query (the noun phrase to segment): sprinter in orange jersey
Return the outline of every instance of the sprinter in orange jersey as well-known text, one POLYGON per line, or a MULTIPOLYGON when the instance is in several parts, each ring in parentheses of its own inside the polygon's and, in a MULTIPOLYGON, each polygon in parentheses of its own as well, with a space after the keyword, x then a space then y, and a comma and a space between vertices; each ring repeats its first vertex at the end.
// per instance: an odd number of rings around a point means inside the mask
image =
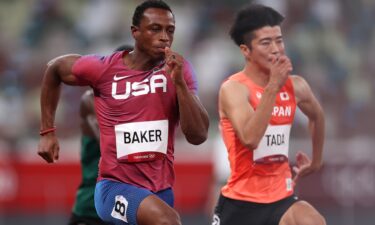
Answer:
POLYGON ((292 70, 292 64, 290 60, 285 54, 284 44, 280 25, 285 18, 272 8, 261 5, 253 4, 239 11, 230 32, 232 38, 239 47, 245 59, 245 65, 243 70, 231 76, 222 84, 219 95, 220 128, 229 156, 231 173, 226 185, 222 188, 212 225, 326 225, 325 219, 315 208, 305 201, 299 200, 294 194, 294 185, 298 178, 319 170, 322 165, 322 153, 324 138, 324 117, 322 109, 307 83, 302 77, 290 74, 292 70), (289 134, 297 106, 308 117, 312 140, 312 160, 304 153, 297 153, 297 164, 294 169, 296 174, 293 179, 289 163, 289 134))

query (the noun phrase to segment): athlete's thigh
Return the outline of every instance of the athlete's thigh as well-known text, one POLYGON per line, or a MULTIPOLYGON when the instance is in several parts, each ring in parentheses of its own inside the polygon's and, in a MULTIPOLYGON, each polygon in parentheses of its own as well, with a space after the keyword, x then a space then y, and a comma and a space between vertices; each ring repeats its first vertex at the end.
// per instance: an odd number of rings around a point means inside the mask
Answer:
POLYGON ((305 201, 297 201, 285 212, 280 221, 279 225, 325 225, 326 223, 324 218, 312 205, 305 201))
POLYGON ((265 209, 265 205, 262 205, 254 203, 250 203, 242 201, 230 199, 220 195, 219 200, 216 207, 212 222, 212 225, 261 225, 266 224, 269 216, 269 210, 265 209))
POLYGON ((137 213, 137 217, 138 225, 146 225, 163 224, 167 224, 180 225, 181 223, 179 216, 175 210, 159 197, 156 195, 150 195, 143 200, 140 205, 137 213))
POLYGON ((174 194, 172 189, 170 188, 163 190, 156 193, 154 194, 156 195, 162 200, 167 203, 170 207, 174 208, 174 194))
POLYGON ((107 223, 114 224, 137 225, 137 213, 142 201, 149 196, 153 195, 149 190, 120 182, 116 182, 108 180, 103 180, 97 183, 95 191, 95 204, 96 210, 100 218, 107 223))

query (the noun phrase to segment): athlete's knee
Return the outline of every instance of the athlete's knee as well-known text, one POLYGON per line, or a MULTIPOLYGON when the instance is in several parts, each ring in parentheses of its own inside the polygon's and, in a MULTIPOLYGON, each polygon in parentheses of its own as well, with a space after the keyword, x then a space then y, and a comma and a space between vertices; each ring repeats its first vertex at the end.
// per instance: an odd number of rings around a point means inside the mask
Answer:
POLYGON ((154 195, 150 195, 142 201, 137 213, 137 221, 139 225, 181 225, 180 217, 176 211, 171 207, 154 195))
POLYGON ((315 213, 313 214, 307 215, 301 224, 298 225, 326 225, 326 222, 324 217, 319 213, 315 213))
POLYGON ((298 225, 326 225, 326 222, 323 216, 319 215, 314 215, 312 216, 306 216, 303 220, 299 220, 301 221, 296 224, 298 225))
POLYGON ((172 213, 174 214, 169 213, 167 214, 159 214, 158 216, 154 216, 151 218, 142 218, 137 221, 139 225, 181 225, 181 221, 180 218, 177 213, 172 213))
POLYGON ((324 217, 320 214, 314 219, 319 223, 315 223, 315 224, 322 225, 326 225, 326 221, 324 217))
POLYGON ((299 215, 297 221, 297 225, 326 225, 326 223, 325 219, 313 206, 308 203, 304 201, 297 202, 300 206, 301 207, 298 213, 299 215))

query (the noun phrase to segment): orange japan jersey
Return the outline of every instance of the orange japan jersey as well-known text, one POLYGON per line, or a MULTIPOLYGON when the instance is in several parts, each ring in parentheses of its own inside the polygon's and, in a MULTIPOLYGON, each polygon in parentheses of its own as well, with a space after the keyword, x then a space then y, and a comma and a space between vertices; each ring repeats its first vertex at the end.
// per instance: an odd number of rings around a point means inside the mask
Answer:
MULTIPOLYGON (((228 118, 220 117, 220 127, 224 142, 228 151, 231 173, 227 183, 222 189, 222 194, 226 197, 239 200, 261 203, 269 203, 277 201, 293 194, 292 176, 288 161, 289 139, 290 130, 294 117, 296 105, 293 86, 291 78, 288 79, 277 95, 271 118, 265 133, 256 150, 246 148, 241 142, 228 118)), ((249 104, 256 110, 265 89, 257 85, 250 80, 242 71, 229 77, 229 80, 237 81, 247 86, 249 93, 249 104)))

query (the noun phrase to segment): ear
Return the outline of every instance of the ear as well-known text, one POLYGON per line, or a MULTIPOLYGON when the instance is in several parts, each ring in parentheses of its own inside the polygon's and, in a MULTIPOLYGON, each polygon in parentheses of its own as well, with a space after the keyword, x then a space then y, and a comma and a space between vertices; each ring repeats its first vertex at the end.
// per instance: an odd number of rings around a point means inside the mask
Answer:
POLYGON ((131 28, 131 33, 134 39, 136 39, 138 31, 139 31, 139 28, 136 26, 132 25, 131 28))
POLYGON ((250 60, 251 58, 251 50, 247 45, 243 44, 242 44, 238 47, 240 47, 240 49, 246 60, 250 60))

